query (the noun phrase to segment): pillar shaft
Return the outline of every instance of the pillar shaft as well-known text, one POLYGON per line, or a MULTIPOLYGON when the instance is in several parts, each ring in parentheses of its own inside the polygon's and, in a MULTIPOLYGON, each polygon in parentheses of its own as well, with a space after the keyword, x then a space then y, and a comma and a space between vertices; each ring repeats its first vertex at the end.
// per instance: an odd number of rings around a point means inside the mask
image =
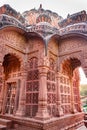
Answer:
POLYGON ((24 75, 23 76, 20 81, 20 91, 19 100, 18 109, 16 113, 16 115, 20 116, 24 116, 25 114, 25 109, 26 105, 25 107, 26 99, 25 91, 26 83, 26 74, 24 75))
POLYGON ((44 67, 41 67, 39 70, 39 78, 40 76, 39 82, 39 86, 40 84, 39 89, 39 98, 38 107, 38 111, 36 115, 36 118, 43 120, 50 118, 50 117, 47 110, 47 74, 48 68, 44 67))
POLYGON ((60 74, 58 72, 56 76, 57 84, 57 116, 62 116, 63 115, 63 111, 61 107, 61 98, 60 85, 60 74))
POLYGON ((74 87, 73 89, 74 81, 72 79, 70 83, 71 87, 71 112, 73 113, 77 112, 76 111, 74 103, 74 87))

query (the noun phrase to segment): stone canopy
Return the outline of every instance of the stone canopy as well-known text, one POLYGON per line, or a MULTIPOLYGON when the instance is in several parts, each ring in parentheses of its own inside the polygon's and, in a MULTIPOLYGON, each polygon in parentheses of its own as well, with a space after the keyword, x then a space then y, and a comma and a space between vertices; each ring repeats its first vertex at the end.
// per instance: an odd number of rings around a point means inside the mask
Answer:
POLYGON ((21 14, 14 9, 10 5, 4 4, 0 9, 0 125, 4 120, 5 128, 12 130, 14 129, 17 130, 74 130, 85 129, 84 120, 84 114, 82 110, 80 98, 80 92, 79 88, 80 84, 80 77, 79 68, 82 67, 87 77, 87 15, 85 11, 83 11, 70 15, 68 14, 67 18, 64 19, 56 13, 49 10, 42 9, 42 5, 37 9, 32 9, 21 14), (8 126, 8 118, 12 124, 8 126))

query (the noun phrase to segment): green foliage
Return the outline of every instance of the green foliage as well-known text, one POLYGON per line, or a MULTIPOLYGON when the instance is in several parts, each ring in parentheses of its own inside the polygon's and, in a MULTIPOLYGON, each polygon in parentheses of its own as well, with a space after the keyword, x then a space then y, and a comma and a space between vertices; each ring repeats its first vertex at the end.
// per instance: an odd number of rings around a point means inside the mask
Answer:
POLYGON ((85 85, 81 85, 80 88, 80 95, 83 96, 87 96, 87 84, 83 84, 85 85))
MULTIPOLYGON (((83 84, 85 85, 81 85, 80 88, 80 94, 82 97, 86 97, 87 95, 87 84, 83 84)), ((85 99, 82 99, 83 109, 84 112, 87 112, 87 99, 83 98, 85 99)))

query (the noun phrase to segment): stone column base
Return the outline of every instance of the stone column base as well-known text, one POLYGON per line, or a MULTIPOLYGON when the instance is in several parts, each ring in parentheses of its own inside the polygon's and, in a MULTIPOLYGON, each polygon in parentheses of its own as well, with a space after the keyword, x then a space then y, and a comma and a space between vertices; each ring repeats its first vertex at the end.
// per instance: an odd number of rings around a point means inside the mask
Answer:
POLYGON ((15 115, 18 116, 25 116, 25 110, 24 109, 20 109, 18 110, 17 110, 15 115))
POLYGON ((39 109, 35 117, 36 119, 41 120, 45 120, 50 119, 50 117, 48 111, 46 110, 39 109))
POLYGON ((58 105, 57 110, 57 116, 59 116, 59 117, 64 115, 63 112, 63 111, 60 105, 59 107, 58 105))

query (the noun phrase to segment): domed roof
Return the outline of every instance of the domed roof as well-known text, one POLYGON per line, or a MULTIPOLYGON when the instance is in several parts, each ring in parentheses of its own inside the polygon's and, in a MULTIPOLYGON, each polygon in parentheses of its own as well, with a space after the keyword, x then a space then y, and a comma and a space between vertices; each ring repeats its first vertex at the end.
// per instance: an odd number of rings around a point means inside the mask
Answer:
POLYGON ((41 3, 40 6, 37 10, 35 8, 30 10, 31 11, 27 11, 23 13, 23 15, 28 23, 28 25, 31 24, 29 25, 34 25, 40 22, 46 22, 50 23, 53 27, 57 27, 58 29, 58 22, 62 20, 63 18, 56 13, 49 10, 47 10, 43 9, 41 3))

